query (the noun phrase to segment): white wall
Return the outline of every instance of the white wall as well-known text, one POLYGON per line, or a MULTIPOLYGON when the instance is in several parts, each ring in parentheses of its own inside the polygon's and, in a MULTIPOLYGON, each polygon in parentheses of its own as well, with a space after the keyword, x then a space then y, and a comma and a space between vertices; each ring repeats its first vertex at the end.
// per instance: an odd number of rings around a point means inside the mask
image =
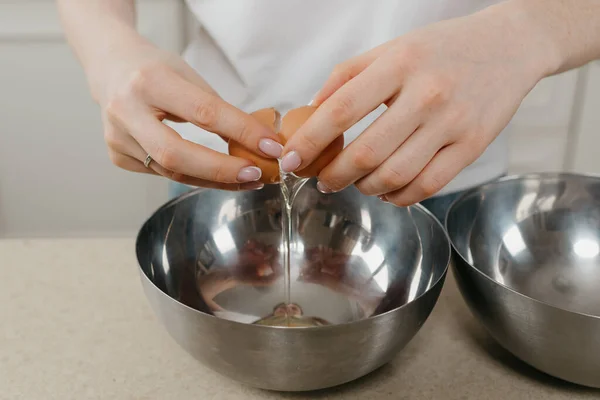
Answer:
MULTIPOLYGON (((98 108, 90 98, 84 77, 81 69, 64 41, 53 1, 22 1, 0 2, 0 89, 0 236, 44 236, 114 234, 131 234, 167 197, 165 181, 147 175, 136 175, 114 168, 108 158, 104 143, 98 108)), ((183 33, 181 3, 171 0, 147 1, 140 4, 139 30, 159 45, 171 49, 178 50, 182 47, 183 33)))
POLYGON ((509 173, 521 173, 547 171, 564 171, 568 145, 572 140, 572 133, 570 127, 577 83, 580 73, 577 69, 566 73, 543 80, 536 86, 524 101, 512 122, 509 161, 510 159, 509 173))
MULTIPOLYGON (((64 41, 52 0, 21 0, 17 2, 0 0, 0 106, 0 236, 133 235, 146 217, 167 199, 166 181, 154 177, 129 173, 118 169, 109 162, 103 140, 98 108, 90 99, 82 71, 64 41)), ((600 65, 595 65, 581 71, 575 71, 545 80, 527 98, 514 120, 511 142, 511 173, 568 169, 583 172, 600 172, 600 161, 596 150, 599 146, 600 106, 600 65)), ((140 31, 161 46, 174 50, 180 49, 189 25, 180 0, 145 0, 140 3, 140 31)))
POLYGON ((577 98, 571 129, 573 136, 572 150, 569 154, 567 161, 567 169, 571 171, 587 173, 600 174, 600 60, 589 65, 582 69, 577 98))

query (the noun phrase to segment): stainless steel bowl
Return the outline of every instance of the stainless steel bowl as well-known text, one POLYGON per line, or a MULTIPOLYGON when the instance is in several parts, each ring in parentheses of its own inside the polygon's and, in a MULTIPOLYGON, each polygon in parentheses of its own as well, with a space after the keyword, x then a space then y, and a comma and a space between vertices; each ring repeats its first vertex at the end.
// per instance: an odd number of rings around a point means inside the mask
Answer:
POLYGON ((143 287, 152 307, 175 341, 203 364, 224 375, 256 387, 284 391, 299 391, 326 388, 356 379, 387 363, 408 343, 427 319, 439 296, 450 260, 450 245, 442 225, 422 207, 396 208, 360 194, 354 187, 332 195, 320 195, 312 180, 302 190, 295 203, 298 234, 292 244, 293 258, 291 299, 304 315, 326 321, 326 326, 299 328, 260 326, 251 323, 272 313, 275 306, 284 300, 281 264, 281 211, 278 187, 272 186, 259 191, 234 193, 212 190, 199 190, 183 195, 160 208, 143 226, 136 242, 143 287))
POLYGON ((474 314, 501 345, 523 361, 548 374, 575 383, 592 387, 600 387, 600 178, 587 176, 548 173, 506 178, 471 191, 457 200, 449 210, 446 220, 446 227, 453 246, 453 265, 460 291, 474 314))

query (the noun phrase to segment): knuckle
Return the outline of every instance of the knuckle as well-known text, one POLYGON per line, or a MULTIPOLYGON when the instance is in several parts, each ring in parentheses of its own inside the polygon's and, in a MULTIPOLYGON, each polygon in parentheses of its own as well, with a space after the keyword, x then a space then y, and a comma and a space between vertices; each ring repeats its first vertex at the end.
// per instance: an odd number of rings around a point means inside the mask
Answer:
POLYGON ((156 152, 156 157, 153 157, 156 162, 165 169, 171 171, 177 171, 179 168, 179 158, 176 152, 173 147, 168 146, 164 146, 159 148, 156 152))
POLYGON ((209 180, 216 182, 226 183, 230 183, 230 179, 228 179, 227 169, 226 169, 224 164, 220 162, 214 165, 209 174, 209 180))
POLYGON ((347 186, 347 182, 343 181, 344 180, 337 178, 333 177, 322 181, 328 188, 335 192, 340 191, 346 187, 347 186))
POLYGON ((104 138, 105 142, 109 148, 114 150, 118 150, 122 148, 122 141, 117 130, 115 129, 109 128, 104 130, 104 138))
POLYGON ((398 168, 386 168, 382 173, 381 177, 381 181, 384 187, 389 191, 395 190, 403 187, 410 182, 406 175, 398 171, 398 168))
POLYGON ((443 103, 443 98, 442 100, 443 95, 439 89, 430 87, 424 89, 417 103, 417 108, 420 110, 427 110, 438 106, 443 103))
POLYGON ((152 73, 149 68, 147 67, 133 71, 130 76, 127 84, 125 88, 124 92, 130 94, 139 95, 143 94, 150 83, 152 73))
POLYGON ((398 47, 396 54, 404 60, 408 62, 419 59, 422 54, 423 47, 415 42, 410 40, 408 41, 403 41, 401 46, 398 47))
POLYGON ((169 171, 169 175, 168 178, 178 183, 183 183, 183 184, 187 182, 187 178, 185 174, 169 171))
POLYGON ((124 100, 121 96, 117 96, 110 99, 106 104, 104 108, 104 111, 108 120, 113 121, 118 121, 123 114, 125 109, 124 100))
POLYGON ((355 102, 354 98, 349 95, 345 94, 338 95, 331 108, 330 115, 334 126, 342 130, 346 130, 352 123, 354 118, 354 114, 355 102))
POLYGON ((424 83, 422 84, 420 97, 418 103, 418 107, 421 109, 427 109, 436 107, 441 105, 448 101, 450 91, 449 84, 447 84, 445 79, 439 76, 433 76, 425 79, 424 83))
POLYGON ((316 153, 320 151, 321 151, 321 146, 319 142, 317 142, 317 140, 311 136, 307 135, 303 135, 299 138, 300 142, 299 147, 307 150, 312 153, 316 153))
POLYGON ((355 185, 359 191, 363 194, 367 196, 372 196, 378 194, 370 180, 359 180, 355 185))
POLYGON ((416 69, 418 62, 422 56, 422 51, 421 47, 411 42, 405 42, 401 45, 396 46, 389 54, 392 59, 392 64, 399 68, 403 74, 412 72, 416 69))
POLYGON ((142 70, 137 70, 133 72, 129 78, 129 80, 125 90, 126 93, 139 94, 143 92, 148 83, 149 77, 149 72, 145 69, 140 69, 142 70))
POLYGON ((251 123, 243 123, 240 127, 236 134, 236 136, 234 140, 238 142, 239 143, 246 143, 254 145, 256 145, 256 141, 252 142, 253 136, 253 129, 254 125, 251 123))
POLYGON ((114 165, 120 168, 124 168, 124 157, 120 154, 114 151, 109 150, 108 155, 109 153, 109 158, 113 165, 114 165))
POLYGON ((459 104, 453 104, 451 108, 447 113, 447 123, 449 126, 458 127, 464 126, 466 122, 470 119, 470 108, 464 104, 457 103, 459 104))
POLYGON ((353 165, 357 168, 362 171, 371 171, 376 168, 379 164, 379 159, 376 150, 368 143, 360 143, 357 147, 353 155, 353 165))
POLYGON ((444 187, 444 183, 441 177, 437 175, 432 174, 430 175, 424 175, 419 184, 420 190, 425 197, 426 198, 430 197, 434 195, 438 192, 444 187))
POLYGON ((318 181, 322 183, 326 186, 333 191, 339 191, 345 188, 348 184, 348 182, 334 172, 326 168, 318 175, 318 181))
POLYGON ((211 128, 216 124, 218 117, 219 112, 219 108, 215 101, 211 99, 207 101, 203 101, 195 105, 193 113, 195 121, 198 125, 204 128, 211 128))
POLYGON ((109 117, 117 117, 124 114, 127 106, 133 99, 146 96, 149 88, 155 86, 155 82, 162 76, 164 67, 155 65, 149 65, 140 68, 132 72, 128 77, 124 85, 114 92, 104 108, 109 117))
POLYGON ((403 197, 394 198, 390 199, 388 196, 388 201, 392 204, 397 207, 407 207, 413 204, 412 202, 408 201, 403 197))
POLYGON ((470 148, 476 152, 482 152, 488 145, 487 135, 486 134, 484 128, 478 125, 471 128, 465 135, 465 139, 464 141, 468 144, 470 148))
POLYGON ((141 67, 131 73, 128 80, 128 83, 125 88, 125 92, 136 95, 144 95, 150 86, 151 87, 166 71, 166 67, 160 64, 150 64, 141 67))
POLYGON ((331 77, 335 79, 336 80, 343 80, 343 81, 351 79, 351 71, 349 67, 345 63, 342 63, 335 65, 331 73, 331 77))

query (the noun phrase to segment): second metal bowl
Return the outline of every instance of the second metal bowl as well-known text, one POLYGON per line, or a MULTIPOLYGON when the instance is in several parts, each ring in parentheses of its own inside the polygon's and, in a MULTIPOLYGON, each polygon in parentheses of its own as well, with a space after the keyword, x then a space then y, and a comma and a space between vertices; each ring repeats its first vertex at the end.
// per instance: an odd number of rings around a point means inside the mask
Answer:
POLYGON ((474 314, 501 345, 525 362, 546 373, 573 383, 600 388, 600 179, 596 177, 564 174, 538 174, 503 179, 471 191, 455 202, 448 212, 446 226, 454 249, 453 260, 455 274, 462 294, 474 314))

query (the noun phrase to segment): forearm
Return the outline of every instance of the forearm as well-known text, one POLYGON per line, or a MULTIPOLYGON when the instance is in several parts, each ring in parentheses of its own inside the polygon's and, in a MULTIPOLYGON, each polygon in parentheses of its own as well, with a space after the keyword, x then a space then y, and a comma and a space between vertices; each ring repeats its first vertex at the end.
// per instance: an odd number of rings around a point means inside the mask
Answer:
POLYGON ((133 0, 57 0, 59 12, 68 42, 85 70, 92 87, 92 93, 95 97, 94 83, 102 73, 104 63, 114 57, 119 57, 119 53, 125 52, 129 44, 144 41, 135 29, 135 6, 133 0))
POLYGON ((511 14, 513 18, 518 20, 525 25, 532 38, 537 41, 544 49, 544 55, 540 61, 544 63, 545 76, 556 74, 579 67, 595 59, 600 59, 600 0, 509 0, 497 6, 497 11, 511 14))

